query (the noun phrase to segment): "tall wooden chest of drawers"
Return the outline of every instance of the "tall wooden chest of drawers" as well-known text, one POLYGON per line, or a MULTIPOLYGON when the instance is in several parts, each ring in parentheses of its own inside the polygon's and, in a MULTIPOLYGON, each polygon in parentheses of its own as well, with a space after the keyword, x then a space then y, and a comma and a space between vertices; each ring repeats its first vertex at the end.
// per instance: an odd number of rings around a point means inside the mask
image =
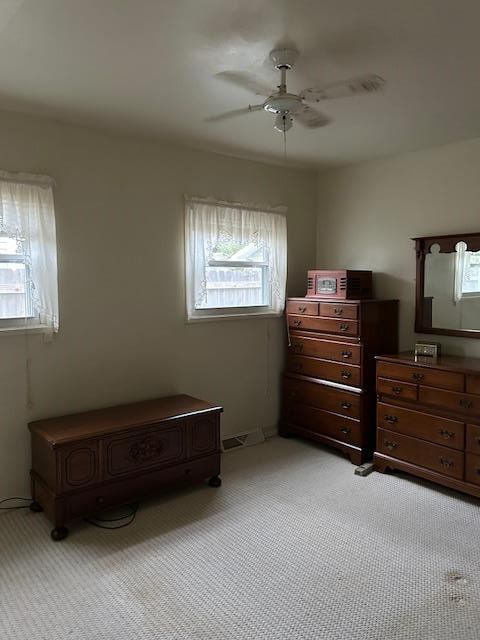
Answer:
POLYGON ((283 406, 279 434, 286 436, 297 434, 336 448, 348 455, 355 465, 371 458, 373 452, 375 436, 375 355, 395 349, 398 341, 398 300, 331 301, 308 298, 290 298, 287 302, 287 318, 289 330, 289 344, 284 382, 283 406))
POLYGON ((377 444, 374 458, 376 470, 398 469, 480 498, 480 359, 442 356, 438 358, 421 357, 406 353, 389 356, 378 356, 377 361, 377 444))
POLYGON ((95 513, 109 507, 137 500, 147 494, 182 484, 197 482, 209 477, 211 486, 220 486, 220 419, 221 407, 184 395, 163 398, 32 422, 29 426, 32 442, 32 510, 43 510, 53 523, 52 539, 59 540, 67 535, 66 523, 95 513))

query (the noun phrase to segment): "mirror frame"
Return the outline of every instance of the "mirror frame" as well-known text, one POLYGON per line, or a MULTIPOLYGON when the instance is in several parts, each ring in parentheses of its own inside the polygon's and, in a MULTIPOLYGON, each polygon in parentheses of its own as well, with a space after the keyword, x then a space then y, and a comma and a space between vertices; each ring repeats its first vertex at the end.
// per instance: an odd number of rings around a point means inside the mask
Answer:
POLYGON ((480 339, 480 330, 472 329, 451 329, 430 327, 426 326, 426 310, 424 302, 425 274, 425 261, 427 254, 431 253, 431 248, 434 244, 438 244, 440 248, 439 253, 453 253, 458 242, 465 242, 469 251, 480 251, 480 233, 470 233, 469 234, 443 235, 412 238, 416 244, 416 292, 415 315, 415 333, 446 335, 460 337, 467 337, 480 339))

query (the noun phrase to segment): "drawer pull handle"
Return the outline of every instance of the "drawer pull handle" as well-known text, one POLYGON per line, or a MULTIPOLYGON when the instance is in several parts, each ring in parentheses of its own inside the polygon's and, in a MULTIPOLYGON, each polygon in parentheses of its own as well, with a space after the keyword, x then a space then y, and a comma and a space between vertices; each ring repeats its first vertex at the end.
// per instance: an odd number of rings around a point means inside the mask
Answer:
POLYGON ((348 331, 349 327, 349 325, 345 323, 343 323, 340 325, 340 329, 343 333, 344 332, 348 331))
POLYGON ((443 457, 443 456, 439 458, 442 465, 448 468, 450 468, 454 466, 454 462, 452 460, 443 457))
POLYGON ((346 371, 342 371, 341 373, 341 377, 345 379, 349 379, 351 376, 352 375, 351 372, 346 371))
POLYGON ((391 424, 393 424, 397 422, 398 420, 397 416, 387 414, 386 416, 385 414, 385 420, 391 424))
POLYGON ((384 443, 385 443, 386 448, 390 450, 393 450, 399 445, 395 442, 386 440, 384 443))
POLYGON ((341 404, 341 408, 344 409, 350 409, 352 405, 351 404, 350 402, 342 402, 341 404))
POLYGON ((425 375, 421 373, 413 373, 412 376, 413 379, 417 381, 420 381, 424 379, 425 375))
POLYGON ((403 388, 399 386, 393 386, 395 387, 391 387, 392 392, 398 395, 399 394, 401 394, 403 390, 403 388))
POLYGON ((296 362, 294 363, 293 364, 293 368, 296 370, 301 370, 303 368, 303 364, 301 363, 296 362))
POLYGON ((342 351, 342 356, 344 359, 348 359, 351 358, 352 354, 352 352, 350 351, 342 351))
POLYGON ((340 430, 343 434, 348 435, 351 433, 351 429, 347 427, 341 427, 340 430))
POLYGON ((341 308, 335 308, 334 311, 335 315, 342 315, 343 313, 343 309, 341 308))
POLYGON ((444 439, 449 440, 453 439, 455 435, 455 433, 454 432, 443 429, 438 429, 439 433, 444 439))
POLYGON ((470 400, 465 399, 461 399, 459 402, 459 403, 462 408, 469 409, 473 406, 473 402, 470 400))
POLYGON ((302 351, 303 349, 303 344, 301 343, 292 343, 292 349, 295 351, 302 351))
POLYGON ((293 321, 294 326, 299 327, 302 325, 302 321, 300 320, 294 320, 294 323, 293 321))
POLYGON ((300 313, 304 313, 306 310, 307 309, 306 306, 300 306, 299 305, 298 310, 300 313))

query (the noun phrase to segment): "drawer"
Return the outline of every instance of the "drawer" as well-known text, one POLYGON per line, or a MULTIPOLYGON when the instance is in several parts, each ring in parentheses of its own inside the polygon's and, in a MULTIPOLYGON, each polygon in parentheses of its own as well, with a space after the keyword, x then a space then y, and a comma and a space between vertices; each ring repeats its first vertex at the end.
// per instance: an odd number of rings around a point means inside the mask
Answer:
POLYGON ((361 346, 359 345, 331 341, 314 338, 299 336, 292 334, 290 338, 291 340, 290 352, 296 354, 315 357, 342 362, 359 365, 361 360, 361 346))
POLYGON ((288 317, 289 326, 294 329, 298 329, 354 336, 358 335, 358 322, 354 320, 343 320, 332 318, 311 317, 289 314, 288 317))
POLYGON ((287 421, 293 424, 312 432, 334 438, 340 441, 361 446, 362 442, 362 433, 360 421, 344 417, 298 403, 288 402, 285 406, 285 417, 287 421))
POLYGON ((480 395, 480 375, 467 375, 466 378, 466 389, 465 389, 467 393, 476 394, 480 395))
POLYGON ((455 393, 453 392, 425 387, 419 386, 419 401, 423 403, 440 407, 462 414, 475 415, 480 415, 480 397, 478 396, 461 393, 455 393))
POLYGON ((353 386, 360 386, 360 367, 351 365, 338 363, 309 357, 293 355, 287 356, 287 370, 304 375, 329 380, 343 384, 353 386))
POLYGON ((186 456, 186 423, 184 422, 178 425, 167 428, 158 426, 143 430, 133 436, 131 432, 122 436, 113 436, 105 439, 106 463, 107 475, 113 477, 140 472, 179 461, 186 456))
POLYGON ((299 300, 287 300, 287 313, 292 314, 298 314, 305 315, 318 316, 319 304, 318 302, 314 302, 299 300))
POLYGON ((380 377, 403 381, 423 384, 444 389, 449 389, 455 391, 463 391, 464 387, 464 375, 461 373, 432 369, 424 367, 410 366, 401 364, 379 361, 377 364, 377 375, 380 377))
POLYGON ((360 418, 361 410, 361 395, 306 381, 293 378, 285 377, 284 382, 284 396, 287 401, 293 401, 308 405, 313 407, 330 411, 346 416, 354 418, 360 418))
POLYGON ((475 455, 468 452, 465 457, 465 481, 478 485, 480 485, 480 455, 475 455))
POLYGON ((405 400, 411 400, 416 401, 418 396, 418 385, 404 382, 397 382, 397 381, 379 377, 377 380, 377 394, 395 397, 405 400))
POLYGON ((465 447, 466 451, 480 455, 480 426, 467 424, 466 429, 466 445, 465 447))
POLYGON ((355 321, 358 317, 358 305, 354 304, 320 303, 320 310, 319 315, 321 316, 339 318, 354 319, 355 321))
POLYGON ((437 472, 447 476, 459 479, 463 479, 464 471, 464 453, 405 435, 381 429, 377 430, 377 450, 382 453, 396 458, 437 472))
POLYGON ((90 516, 112 506, 131 503, 151 492, 166 489, 206 478, 210 475, 216 475, 219 471, 219 455, 211 456, 158 470, 152 470, 148 473, 110 482, 96 488, 65 496, 64 522, 68 522, 81 517, 90 516))
POLYGON ((379 402, 377 406, 377 427, 386 429, 463 451, 465 439, 465 431, 463 422, 456 421, 428 414, 423 412, 402 408, 379 402))

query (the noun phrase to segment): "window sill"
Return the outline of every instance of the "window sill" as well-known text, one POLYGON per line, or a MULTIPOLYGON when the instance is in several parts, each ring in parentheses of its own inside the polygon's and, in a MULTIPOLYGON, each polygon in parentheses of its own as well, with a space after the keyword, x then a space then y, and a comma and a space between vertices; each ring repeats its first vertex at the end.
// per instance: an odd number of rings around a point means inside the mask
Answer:
POLYGON ((283 313, 265 312, 259 312, 257 313, 248 313, 224 314, 206 315, 190 318, 186 318, 185 323, 188 324, 192 324, 206 322, 212 322, 229 320, 250 319, 261 319, 259 318, 270 319, 275 318, 279 319, 283 317, 283 313))
POLYGON ((36 325, 26 326, 10 327, 6 326, 2 327, 0 324, 0 336, 4 335, 21 334, 36 334, 34 333, 43 334, 50 334, 54 331, 49 327, 45 325, 36 325))

